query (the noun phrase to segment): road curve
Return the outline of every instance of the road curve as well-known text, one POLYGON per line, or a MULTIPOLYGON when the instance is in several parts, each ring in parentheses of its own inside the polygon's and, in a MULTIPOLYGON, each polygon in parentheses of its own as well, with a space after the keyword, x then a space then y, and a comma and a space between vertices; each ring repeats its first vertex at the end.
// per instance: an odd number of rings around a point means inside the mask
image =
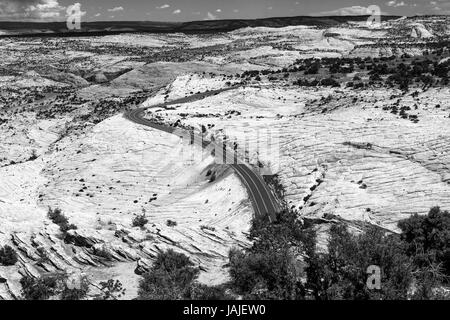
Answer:
MULTIPOLYGON (((260 174, 256 172, 246 163, 236 158, 234 153, 229 151, 226 147, 225 154, 227 159, 235 159, 234 163, 229 165, 235 171, 245 186, 250 197, 251 202, 256 216, 262 217, 267 216, 270 222, 275 222, 277 214, 280 209, 271 191, 260 174)), ((184 103, 198 100, 229 90, 237 88, 231 86, 230 88, 211 91, 204 93, 195 94, 191 96, 156 105, 146 108, 140 108, 129 111, 124 114, 124 117, 135 123, 173 134, 176 129, 177 133, 184 131, 188 136, 192 137, 196 134, 192 131, 184 130, 177 127, 173 127, 156 123, 144 118, 143 114, 146 109, 153 108, 160 108, 171 105, 184 103)), ((194 142, 201 141, 202 147, 205 148, 211 143, 200 138, 201 139, 193 139, 194 142)))

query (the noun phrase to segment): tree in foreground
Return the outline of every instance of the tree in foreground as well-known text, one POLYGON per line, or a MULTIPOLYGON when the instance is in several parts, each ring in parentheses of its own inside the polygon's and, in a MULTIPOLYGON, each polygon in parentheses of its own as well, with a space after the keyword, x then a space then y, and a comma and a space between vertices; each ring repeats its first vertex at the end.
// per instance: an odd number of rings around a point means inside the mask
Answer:
POLYGON ((303 299, 305 294, 302 279, 304 275, 296 259, 296 253, 302 249, 310 236, 310 232, 306 230, 296 218, 295 214, 289 211, 284 211, 279 215, 276 223, 272 223, 262 218, 255 218, 250 234, 254 242, 253 247, 245 251, 239 250, 231 250, 229 255, 230 267, 231 287, 239 294, 248 299, 303 299))
POLYGON ((402 231, 401 236, 402 240, 406 243, 406 253, 411 257, 414 270, 413 271, 416 276, 416 281, 415 285, 416 291, 414 297, 420 299, 432 299, 436 297, 436 288, 449 284, 450 270, 450 213, 447 211, 443 211, 438 207, 433 207, 426 216, 420 216, 416 214, 405 220, 400 221, 398 225, 402 231))
POLYGON ((0 247, 0 265, 7 266, 11 266, 16 264, 18 260, 17 254, 15 250, 11 247, 7 245, 3 246, 5 247, 0 247))
POLYGON ((139 284, 138 299, 147 300, 182 300, 186 299, 193 300, 199 299, 204 300, 210 299, 215 300, 225 299, 226 295, 223 287, 211 287, 201 284, 196 281, 199 273, 199 268, 195 266, 193 262, 185 255, 169 249, 168 251, 160 252, 157 257, 150 270, 144 274, 139 284))
POLYGON ((376 227, 369 227, 367 231, 357 235, 351 234, 343 224, 331 226, 327 253, 319 253, 312 246, 307 253, 307 288, 316 300, 339 300, 344 299, 348 300, 377 299, 406 299, 412 280, 411 265, 408 257, 404 252, 404 246, 397 235, 387 235, 385 231, 376 227), (380 290, 369 290, 367 286, 367 268, 372 265, 381 267, 381 281, 382 285, 380 290))

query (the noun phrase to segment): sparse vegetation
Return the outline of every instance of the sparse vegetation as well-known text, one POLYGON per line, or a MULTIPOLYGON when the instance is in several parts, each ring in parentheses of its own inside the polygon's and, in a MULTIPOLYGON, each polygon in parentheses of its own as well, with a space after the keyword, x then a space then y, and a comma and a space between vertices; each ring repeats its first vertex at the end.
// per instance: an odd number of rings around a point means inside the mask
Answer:
POLYGON ((170 220, 170 219, 166 221, 166 225, 169 227, 173 227, 177 226, 177 222, 173 220, 170 220))
POLYGON ((69 224, 69 220, 68 219, 62 212, 59 208, 57 208, 53 210, 50 207, 48 210, 48 218, 54 223, 58 225, 61 231, 64 235, 67 231, 77 229, 77 227, 73 224, 69 224))
POLYGON ((253 247, 247 251, 233 250, 229 254, 230 264, 231 287, 247 299, 302 299, 305 294, 301 279, 303 275, 299 270, 295 257, 296 250, 301 250, 310 236, 310 232, 303 228, 293 212, 286 210, 279 215, 277 223, 273 224, 264 219, 255 217, 250 235, 254 242, 253 247))
POLYGON ((110 280, 102 282, 100 282, 100 290, 103 292, 94 299, 99 300, 116 300, 121 297, 126 293, 126 289, 124 289, 122 284, 119 280, 115 280, 111 279, 110 280))
POLYGON ((198 275, 199 269, 192 263, 188 257, 183 254, 171 250, 159 253, 150 271, 144 274, 139 286, 139 298, 146 300, 178 300, 185 299, 189 294, 191 285, 198 275))
POLYGON ((138 215, 133 218, 132 225, 134 227, 144 228, 146 224, 147 224, 149 220, 147 219, 145 215, 145 211, 142 211, 144 212, 140 215, 138 215))
POLYGON ((29 276, 24 276, 20 281, 22 288, 22 295, 24 299, 29 300, 46 300, 58 294, 60 291, 63 283, 66 281, 67 277, 65 274, 58 274, 56 275, 49 275, 36 278, 29 276))
POLYGON ((335 300, 388 299, 406 299, 412 279, 411 269, 408 257, 404 254, 403 245, 397 235, 386 235, 384 230, 374 227, 369 227, 368 230, 359 235, 351 235, 344 224, 331 225, 327 253, 318 253, 314 245, 307 248, 306 288, 311 291, 314 298, 318 300, 335 300), (369 290, 366 285, 367 277, 367 268, 372 265, 376 265, 382 268, 381 290, 369 290))
POLYGON ((16 264, 18 260, 17 254, 15 250, 10 246, 8 245, 4 245, 6 246, 0 247, 0 265, 7 266, 11 266, 16 264))
POLYGON ((255 241, 253 247, 246 251, 234 250, 230 251, 230 265, 231 287, 246 298, 255 299, 314 299, 318 300, 417 299, 446 299, 450 297, 440 289, 448 286, 448 272, 447 268, 449 247, 449 213, 434 207, 427 216, 414 216, 399 223, 402 232, 399 236, 375 226, 367 225, 364 230, 358 234, 350 233, 344 223, 330 225, 327 251, 318 250, 316 237, 311 224, 300 224, 295 218, 295 214, 287 211, 280 215, 281 220, 272 226, 257 219, 250 234, 255 241), (381 290, 370 290, 367 286, 367 268, 372 265, 381 266, 381 290), (296 258, 304 256, 305 269, 296 264, 296 258))
MULTIPOLYGON (((369 217, 383 225, 434 200, 446 203, 447 181, 428 182, 446 174, 449 109, 448 92, 450 65, 449 17, 422 16, 393 20, 379 29, 348 23, 349 17, 289 17, 255 21, 194 22, 181 26, 199 31, 207 27, 209 33, 174 35, 121 32, 126 22, 108 42, 100 37, 10 37, 6 29, 0 64, 0 129, 2 136, 0 164, 5 190, 0 205, 6 204, 6 214, 0 214, 0 256, 1 282, 10 285, 18 270, 23 274, 43 273, 42 277, 25 276, 22 280, 24 299, 86 300, 89 288, 87 279, 74 289, 61 276, 48 273, 71 266, 71 259, 100 267, 148 256, 145 247, 163 243, 180 248, 195 248, 199 253, 190 257, 169 250, 159 254, 151 268, 142 258, 135 271, 144 275, 139 288, 140 299, 377 299, 443 299, 449 286, 450 258, 449 213, 434 207, 427 216, 414 215, 398 224, 398 234, 357 221, 345 221, 341 218, 369 217), (147 119, 169 133, 178 128, 198 134, 233 151, 260 173, 280 204, 286 207, 273 224, 257 216, 250 231, 251 248, 230 250, 228 263, 220 272, 230 272, 230 282, 213 288, 197 282, 203 260, 223 259, 213 253, 212 258, 200 252, 217 249, 220 254, 231 242, 240 246, 249 204, 262 208, 252 185, 231 176, 228 167, 207 160, 196 163, 163 154, 172 151, 186 155, 183 143, 175 151, 162 135, 152 135, 155 148, 147 148, 150 133, 118 116, 125 112, 160 100, 169 104, 159 104, 143 113, 147 119), (179 163, 174 167, 158 167, 152 162, 140 169, 152 171, 142 176, 133 171, 148 150, 179 163), (129 208, 170 206, 171 215, 152 225, 144 211, 129 215, 129 208), (374 263, 382 268, 382 290, 369 290, 365 285, 367 266, 374 263), (202 214, 179 220, 175 212, 191 205, 214 209, 209 220, 202 214), (49 207, 46 220, 32 211, 47 204, 58 202, 76 206, 66 212, 49 207), (306 23, 283 30, 268 28, 245 28, 226 35, 211 33, 258 25, 282 26, 301 21, 306 23), (190 227, 198 236, 169 237, 190 227), (266 167, 259 161, 270 162, 273 155, 279 158, 266 167), (425 36, 412 27, 423 24, 425 36), (34 230, 36 226, 46 225, 45 233, 34 230), (191 196, 187 197, 180 186, 186 185, 191 196), (281 154, 271 152, 272 146, 281 148, 281 154), (83 230, 75 231, 78 221, 82 222, 83 230), (280 176, 271 173, 279 164, 280 176), (266 128, 277 133, 260 134, 266 128), (215 198, 220 191, 226 201, 215 198), (393 199, 391 209, 388 202, 377 200, 393 199)), ((122 298, 125 291, 119 280, 92 284, 103 292, 96 298, 110 300, 122 298)), ((365 17, 351 17, 364 23, 365 17)))

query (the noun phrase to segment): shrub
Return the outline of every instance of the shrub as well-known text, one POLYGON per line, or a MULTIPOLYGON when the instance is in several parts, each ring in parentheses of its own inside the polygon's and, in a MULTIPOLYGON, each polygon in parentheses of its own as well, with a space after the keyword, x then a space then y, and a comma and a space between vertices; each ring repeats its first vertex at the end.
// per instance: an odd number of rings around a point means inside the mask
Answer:
POLYGON ((198 275, 199 269, 195 267, 188 257, 183 254, 170 250, 159 253, 151 269, 143 275, 143 279, 139 282, 139 299, 148 300, 167 300, 165 299, 176 300, 185 299, 189 294, 191 285, 198 275))
POLYGON ((321 300, 338 299, 406 299, 409 288, 412 282, 412 275, 408 257, 404 253, 404 247, 397 235, 386 235, 384 231, 379 228, 370 226, 367 231, 359 235, 351 235, 343 224, 331 226, 327 253, 317 253, 314 246, 310 247, 307 256, 308 267, 306 268, 307 276, 307 289, 311 290, 315 299, 321 300), (376 265, 382 267, 382 288, 378 291, 371 291, 366 287, 367 275, 367 268, 371 265, 376 265))
POLYGON ((34 278, 30 276, 24 276, 20 281, 22 288, 22 293, 23 297, 27 300, 46 300, 58 293, 58 283, 61 278, 57 276, 46 276, 38 278, 34 278))
POLYGON ((446 276, 450 276, 450 213, 447 211, 443 211, 438 207, 433 207, 426 216, 420 216, 416 214, 407 219, 401 221, 397 224, 402 231, 401 237, 407 244, 407 254, 412 257, 417 268, 426 268, 433 264, 442 264, 443 271, 446 276))
POLYGON ((303 274, 298 271, 292 251, 293 247, 302 248, 306 242, 310 232, 302 229, 302 225, 297 219, 295 213, 288 211, 283 211, 278 218, 277 223, 271 223, 264 218, 255 218, 249 235, 254 241, 253 247, 246 251, 233 250, 229 253, 231 285, 238 293, 249 299, 303 299, 305 292, 300 280, 303 274))
POLYGON ((250 239, 254 241, 253 246, 246 251, 232 250, 229 255, 230 287, 246 299, 307 299, 326 300, 345 299, 349 300, 382 299, 441 299, 450 297, 443 288, 448 284, 448 273, 450 233, 450 214, 437 208, 432 208, 427 216, 414 215, 398 223, 402 234, 394 234, 376 226, 363 225, 364 230, 356 234, 349 232, 342 222, 330 226, 327 252, 318 252, 316 245, 316 236, 307 219, 302 224, 297 220, 294 212, 283 210, 275 223, 269 223, 265 218, 255 217, 250 233, 250 239), (373 264, 381 268, 381 290, 370 290, 367 286, 367 268, 373 264), (304 271, 299 272, 295 260, 297 254, 303 254, 306 265, 304 271))
POLYGON ((112 279, 109 280, 104 282, 100 282, 100 289, 102 292, 102 294, 97 296, 95 300, 116 300, 121 297, 126 293, 126 289, 124 289, 122 283, 118 280, 115 281, 112 279))
POLYGON ((143 213, 143 214, 135 216, 133 219, 132 224, 133 227, 137 227, 144 228, 146 224, 147 224, 149 220, 145 217, 145 213, 143 213))
POLYGON ((174 227, 177 226, 177 222, 169 219, 169 220, 166 221, 166 225, 170 227, 174 227))
POLYGON ((322 79, 320 82, 321 85, 326 86, 336 87, 340 87, 340 86, 339 82, 334 79, 330 77, 328 78, 322 79))
POLYGON ((245 252, 234 250, 230 251, 230 275, 234 288, 247 299, 287 299, 296 298, 302 294, 302 288, 300 283, 297 278, 294 264, 292 262, 292 257, 286 247, 279 252, 272 251, 260 252, 245 252))
POLYGON ((17 263, 18 259, 16 251, 11 247, 7 245, 3 246, 5 247, 0 247, 0 265, 7 266, 11 266, 17 263))
POLYGON ((48 211, 48 216, 50 220, 52 220, 53 223, 57 224, 62 232, 65 233, 70 230, 77 229, 77 227, 73 224, 69 224, 69 220, 68 219, 62 212, 59 208, 52 210, 50 207, 48 211))
POLYGON ((231 300, 234 298, 229 294, 227 294, 224 286, 216 286, 212 287, 197 283, 193 283, 189 288, 186 294, 186 299, 193 300, 231 300))

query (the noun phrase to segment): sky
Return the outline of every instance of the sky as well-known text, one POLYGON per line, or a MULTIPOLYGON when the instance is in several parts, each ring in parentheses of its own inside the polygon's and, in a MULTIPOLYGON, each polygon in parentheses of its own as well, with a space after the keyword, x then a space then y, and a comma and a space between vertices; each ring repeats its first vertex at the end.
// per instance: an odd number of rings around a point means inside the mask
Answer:
POLYGON ((67 16, 67 8, 79 9, 82 15, 82 21, 123 21, 136 20, 145 21, 181 21, 227 19, 249 19, 280 16, 319 15, 361 15, 368 14, 368 6, 377 5, 383 14, 402 15, 410 16, 428 14, 450 14, 450 0, 361 0, 357 1, 349 0, 75 0, 0 0, 0 21, 65 21, 67 16))

